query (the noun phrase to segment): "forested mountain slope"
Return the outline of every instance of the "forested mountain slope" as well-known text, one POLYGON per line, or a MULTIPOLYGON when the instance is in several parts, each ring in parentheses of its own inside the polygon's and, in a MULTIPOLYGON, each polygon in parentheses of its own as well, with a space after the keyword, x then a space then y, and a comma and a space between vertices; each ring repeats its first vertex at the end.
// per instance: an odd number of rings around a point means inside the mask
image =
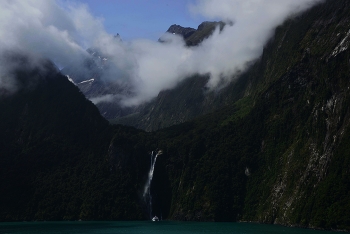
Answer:
POLYGON ((342 0, 327 1, 295 18, 289 20, 276 29, 275 36, 267 45, 262 56, 241 78, 246 85, 244 97, 231 106, 201 118, 193 122, 169 128, 156 133, 165 152, 161 166, 167 169, 157 172, 160 185, 167 177, 171 184, 168 192, 172 200, 169 212, 170 218, 188 220, 207 220, 224 221, 241 220, 338 229, 349 228, 350 220, 349 180, 350 176, 349 154, 350 118, 349 106, 350 94, 349 74, 350 70, 349 57, 350 2, 342 0))
POLYGON ((140 132, 131 129, 120 127, 112 128, 109 124, 99 113, 96 107, 64 76, 59 73, 49 61, 43 61, 36 65, 29 65, 32 58, 23 55, 10 53, 3 61, 7 61, 9 67, 13 66, 12 75, 20 89, 16 93, 0 97, 0 199, 0 221, 29 220, 76 220, 143 219, 146 213, 140 198, 139 191, 146 178, 148 157, 147 151, 137 144, 139 140, 133 140, 140 132), (134 135, 129 139, 122 136, 134 135))

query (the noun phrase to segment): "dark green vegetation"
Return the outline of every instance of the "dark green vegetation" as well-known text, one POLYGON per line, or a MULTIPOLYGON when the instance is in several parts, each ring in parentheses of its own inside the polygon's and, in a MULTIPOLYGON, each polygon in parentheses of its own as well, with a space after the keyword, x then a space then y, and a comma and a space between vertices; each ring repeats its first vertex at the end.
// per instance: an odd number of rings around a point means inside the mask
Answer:
POLYGON ((90 219, 100 220, 121 219, 143 219, 137 188, 144 182, 147 168, 137 168, 147 162, 148 158, 142 142, 142 136, 138 137, 138 132, 120 127, 111 128, 106 120, 101 117, 97 109, 91 102, 87 101, 82 93, 63 76, 58 73, 49 62, 44 62, 45 68, 38 68, 23 65, 30 63, 29 58, 17 55, 7 58, 9 64, 23 60, 13 72, 16 77, 21 88, 15 95, 2 97, 0 101, 0 140, 0 221, 22 220, 67 220, 90 219), (132 169, 135 173, 124 173, 132 169))
POLYGON ((221 106, 231 103, 243 96, 242 85, 245 81, 239 82, 234 86, 225 88, 225 92, 207 92, 205 86, 209 77, 195 76, 182 81, 180 85, 173 89, 160 92, 157 98, 150 103, 146 104, 140 111, 118 119, 112 120, 111 123, 116 124, 120 124, 132 126, 149 131, 154 130, 161 129, 168 126, 185 122, 190 119, 209 113, 221 106), (231 93, 228 93, 228 89, 230 89, 231 93))
POLYGON ((170 209, 170 217, 175 219, 228 221, 243 220, 327 228, 350 229, 350 185, 349 156, 348 147, 350 115, 349 108, 350 93, 349 72, 349 24, 350 2, 338 0, 327 2, 294 19, 288 21, 276 29, 275 37, 265 48, 263 55, 242 77, 238 82, 245 91, 241 99, 221 110, 192 122, 156 132, 162 148, 166 149, 168 159, 164 166, 168 169, 166 174, 171 182, 172 205, 170 209))
MULTIPOLYGON (((44 219, 48 220, 77 219, 137 219, 148 218, 141 197, 149 166, 149 151, 159 149, 164 151, 157 161, 152 186, 154 201, 154 211, 165 218, 180 220, 221 221, 234 221, 241 220, 332 229, 350 229, 350 78, 350 53, 348 48, 350 44, 350 2, 343 0, 332 0, 324 3, 299 16, 288 21, 276 29, 275 36, 266 46, 262 55, 237 81, 216 94, 215 100, 208 98, 208 106, 220 103, 222 108, 192 121, 150 133, 123 126, 110 126, 100 117, 96 108, 64 77, 58 74, 42 75, 44 81, 29 90, 25 89, 15 95, 2 98, 0 120, 1 132, 1 178, 0 213, 1 220, 23 220, 44 219)), ((177 89, 178 99, 177 106, 172 106, 165 92, 158 95, 164 99, 156 108, 169 108, 160 119, 171 122, 168 118, 177 107, 183 108, 177 112, 193 114, 202 108, 204 94, 190 91, 192 87, 202 87, 206 79, 194 77, 186 81, 188 90, 177 89), (192 101, 198 109, 185 108, 192 101)), ((41 75, 37 72, 18 72, 19 77, 41 75)))

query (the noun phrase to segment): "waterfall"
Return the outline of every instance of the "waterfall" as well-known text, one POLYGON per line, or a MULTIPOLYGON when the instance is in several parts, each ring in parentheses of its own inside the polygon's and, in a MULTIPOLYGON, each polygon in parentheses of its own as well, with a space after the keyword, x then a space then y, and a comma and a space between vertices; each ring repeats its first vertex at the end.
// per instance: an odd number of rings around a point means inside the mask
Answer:
POLYGON ((143 197, 144 200, 148 207, 150 214, 150 218, 152 218, 152 198, 150 189, 155 167, 155 164, 158 156, 162 154, 162 152, 160 149, 156 154, 153 150, 151 154, 150 153, 151 159, 151 165, 150 170, 148 174, 148 178, 144 188, 143 197))

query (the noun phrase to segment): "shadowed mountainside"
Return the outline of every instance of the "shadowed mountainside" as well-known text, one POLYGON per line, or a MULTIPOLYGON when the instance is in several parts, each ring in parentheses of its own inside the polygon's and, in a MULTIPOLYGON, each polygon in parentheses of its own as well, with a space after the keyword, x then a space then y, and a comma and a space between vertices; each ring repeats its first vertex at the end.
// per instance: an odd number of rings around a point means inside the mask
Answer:
POLYGON ((99 113, 97 109, 91 102, 87 101, 79 89, 70 82, 55 69, 49 61, 42 61, 42 65, 26 66, 32 58, 17 54, 6 57, 8 63, 17 64, 17 68, 12 71, 19 87, 18 91, 12 95, 1 96, 0 101, 0 140, 0 220, 4 221, 33 220, 102 220, 119 219, 123 220, 138 219, 144 219, 146 212, 140 196, 140 191, 146 178, 148 157, 147 151, 139 140, 143 139, 140 132, 129 128, 117 127, 112 128, 109 124, 99 113), (122 136, 133 135, 130 139, 122 136), (141 138, 133 139, 139 134, 141 138))
POLYGON ((192 122, 162 130, 155 133, 160 142, 160 146, 165 152, 155 172, 155 182, 164 187, 164 178, 169 178, 171 185, 167 193, 171 194, 171 205, 168 212, 172 219, 189 220, 233 221, 239 220, 334 229, 349 229, 350 220, 349 211, 349 154, 348 150, 350 129, 349 88, 349 21, 350 2, 341 0, 337 0, 324 3, 293 19, 289 20, 276 29, 275 36, 266 46, 262 56, 240 79, 245 79, 243 97, 237 102, 211 114, 199 118, 192 122))

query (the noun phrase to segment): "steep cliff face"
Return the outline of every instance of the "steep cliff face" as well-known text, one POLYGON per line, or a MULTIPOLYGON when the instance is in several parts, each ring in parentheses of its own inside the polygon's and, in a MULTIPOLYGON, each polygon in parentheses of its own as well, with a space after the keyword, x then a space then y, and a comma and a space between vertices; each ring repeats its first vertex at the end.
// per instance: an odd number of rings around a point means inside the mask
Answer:
POLYGON ((347 214, 349 205, 348 193, 349 187, 342 179, 349 176, 348 171, 343 169, 340 165, 347 165, 349 154, 343 151, 342 145, 346 144, 350 121, 349 116, 349 69, 348 32, 350 28, 349 5, 347 1, 328 1, 305 14, 295 21, 287 22, 277 30, 275 40, 269 53, 274 55, 266 59, 265 82, 269 84, 265 90, 260 94, 261 100, 255 105, 260 105, 264 118, 265 133, 261 142, 262 147, 260 159, 264 161, 264 166, 257 171, 261 178, 247 187, 253 191, 255 195, 248 193, 248 197, 260 194, 261 198, 247 204, 254 206, 255 214, 247 217, 266 222, 271 222, 291 225, 297 223, 302 225, 334 227, 340 228, 349 223, 349 219, 340 214, 347 214))
POLYGON ((219 221, 242 220, 325 228, 348 229, 350 221, 349 214, 350 207, 349 192, 349 159, 348 144, 350 128, 349 54, 350 2, 342 0, 336 0, 323 3, 303 14, 286 22, 276 29, 275 36, 266 47, 262 56, 243 76, 243 98, 222 110, 198 119, 192 123, 185 124, 158 132, 165 150, 163 166, 168 170, 158 173, 171 181, 172 201, 169 214, 173 219, 194 220, 214 220, 219 221))

